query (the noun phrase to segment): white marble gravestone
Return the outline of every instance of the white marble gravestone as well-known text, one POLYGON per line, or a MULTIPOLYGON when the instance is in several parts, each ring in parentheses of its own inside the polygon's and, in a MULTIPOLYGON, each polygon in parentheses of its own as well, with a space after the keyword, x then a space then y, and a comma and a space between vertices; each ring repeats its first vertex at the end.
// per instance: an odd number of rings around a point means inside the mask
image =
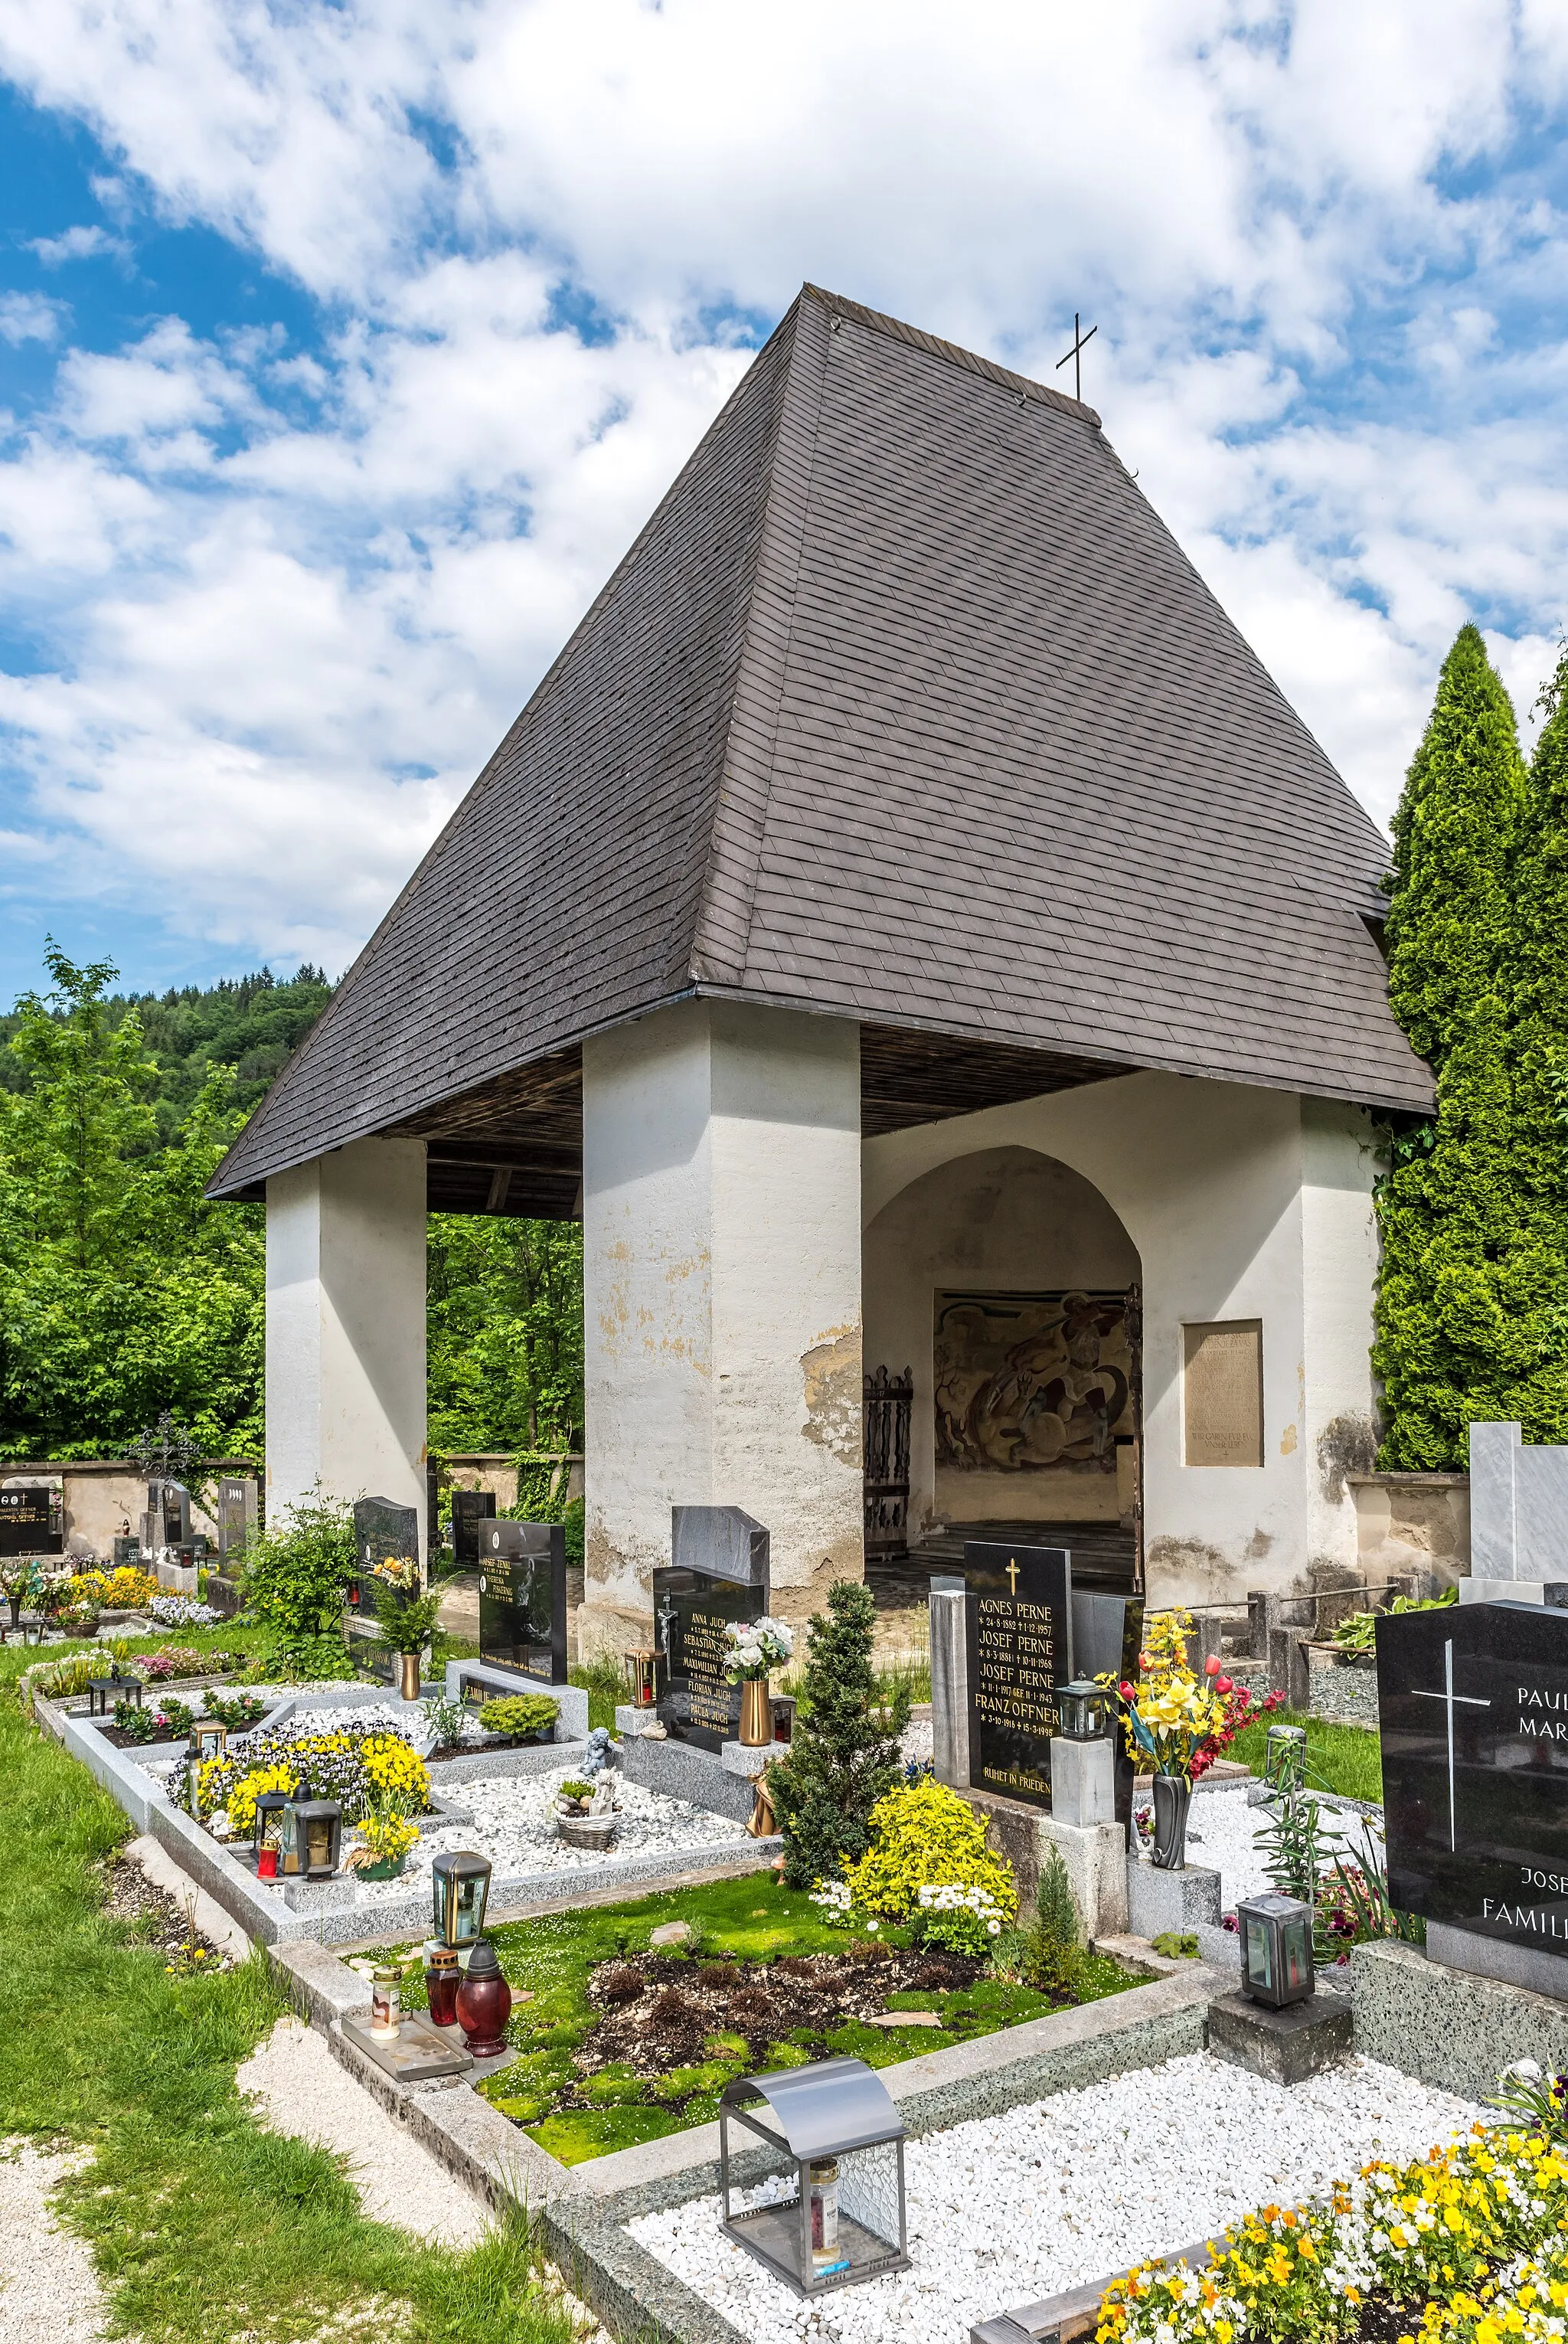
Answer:
POLYGON ((1459 1581, 1460 1602, 1508 1601, 1543 1603, 1568 1608, 1568 1447, 1523 1443, 1519 1423, 1477 1422, 1470 1427, 1471 1523, 1471 1573, 1459 1581))

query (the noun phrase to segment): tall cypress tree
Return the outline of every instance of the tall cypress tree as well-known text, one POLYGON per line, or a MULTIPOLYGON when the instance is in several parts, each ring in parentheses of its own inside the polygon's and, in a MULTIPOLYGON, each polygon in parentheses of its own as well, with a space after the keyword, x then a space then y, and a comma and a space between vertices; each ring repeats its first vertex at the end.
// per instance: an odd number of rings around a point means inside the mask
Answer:
POLYGON ((1475 627, 1464 626, 1443 665, 1432 712, 1393 823, 1395 853, 1388 926, 1391 1003, 1399 1023, 1438 1076, 1436 1121, 1395 1138, 1395 1167, 1378 1190, 1382 1240, 1373 1365, 1384 1386, 1385 1436, 1379 1461, 1385 1470, 1464 1470, 1472 1419, 1517 1415, 1539 1364, 1542 1309, 1551 1288, 1551 1262, 1527 1212, 1514 1158, 1511 998, 1515 943, 1511 894, 1513 855, 1530 800, 1512 705, 1475 627))

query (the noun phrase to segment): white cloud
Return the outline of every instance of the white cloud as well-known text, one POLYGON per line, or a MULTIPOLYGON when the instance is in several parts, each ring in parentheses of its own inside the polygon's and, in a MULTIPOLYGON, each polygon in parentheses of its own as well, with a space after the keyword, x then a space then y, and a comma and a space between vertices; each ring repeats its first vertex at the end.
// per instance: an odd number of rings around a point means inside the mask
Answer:
POLYGON ((15 347, 30 340, 47 344, 55 340, 61 325, 62 306, 41 296, 17 292, 0 293, 0 338, 15 347))
MULTIPOLYGON (((347 0, 329 10, 274 11, 259 0, 0 2, 0 65, 38 100, 88 123, 107 152, 96 194, 115 225, 38 241, 47 262, 115 248, 145 213, 215 227, 322 298, 331 330, 305 351, 263 331, 204 339, 176 313, 109 350, 67 350, 50 401, 10 448, 0 598, 45 644, 43 666, 0 692, 43 829, 82 891, 137 894, 158 874, 170 923, 245 950, 343 962, 388 899, 738 376, 735 311, 770 320, 807 275, 1052 379, 1074 308, 1100 324, 1084 383, 1125 459, 1371 808, 1387 819, 1452 631, 1475 609, 1512 686, 1528 698, 1550 662, 1568 532, 1563 347, 1527 323, 1561 307, 1568 262, 1550 187, 1510 150, 1523 112, 1568 94, 1568 41, 1552 7, 1503 0, 1136 0, 1097 13, 1053 0, 803 0, 783 12, 752 0, 347 0), (552 296, 565 278, 613 322, 608 339, 552 329, 552 296)), ((0 311, 57 333, 54 306, 0 311)))
POLYGON ((109 253, 122 258, 130 249, 126 239, 113 236, 99 225, 75 225, 55 237, 29 240, 28 247, 46 267, 56 267, 67 262, 109 253))

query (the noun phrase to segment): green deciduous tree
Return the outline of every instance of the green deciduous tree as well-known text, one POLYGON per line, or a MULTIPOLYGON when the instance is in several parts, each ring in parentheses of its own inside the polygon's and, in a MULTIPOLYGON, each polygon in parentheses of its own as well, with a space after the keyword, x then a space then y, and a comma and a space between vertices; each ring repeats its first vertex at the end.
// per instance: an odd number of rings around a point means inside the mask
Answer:
POLYGON ((511 1454, 581 1448, 583 1398, 582 1244, 579 1224, 477 1216, 432 1215, 428 1238, 429 1313, 427 1339, 430 1446, 438 1454, 477 1450, 511 1454))
POLYGON ((1384 1386, 1385 1434, 1379 1462, 1387 1470, 1465 1470, 1471 1420, 1518 1418, 1528 1439, 1562 1438, 1564 1284, 1560 1150, 1550 1130, 1551 1022, 1562 1008, 1562 927, 1553 951, 1548 929, 1556 883, 1543 826, 1542 757, 1532 785, 1525 782, 1511 706, 1474 627, 1464 627, 1444 664, 1433 712, 1395 819, 1396 857, 1389 925, 1392 1005, 1413 1045, 1432 1060, 1437 1078, 1436 1118, 1394 1137, 1393 1167, 1378 1190, 1382 1249, 1373 1365, 1384 1386))

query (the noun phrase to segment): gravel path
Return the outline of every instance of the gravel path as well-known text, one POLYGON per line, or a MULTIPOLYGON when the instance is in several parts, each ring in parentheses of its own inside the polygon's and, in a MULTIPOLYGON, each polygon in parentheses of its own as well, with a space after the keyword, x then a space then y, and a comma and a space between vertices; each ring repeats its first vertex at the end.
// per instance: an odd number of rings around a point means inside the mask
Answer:
POLYGON ((297 2017, 286 2016, 237 2071, 238 2087, 258 2103, 258 2112, 274 2129, 318 2145, 345 2158, 367 2217, 402 2228, 427 2240, 464 2248, 484 2236, 487 2218, 477 2200, 333 2059, 323 2037, 297 2017))
POLYGON ((97 2344, 106 2332, 106 2311, 89 2248, 71 2231, 56 2225, 48 2207, 49 2194, 81 2158, 81 2153, 48 2156, 22 2139, 0 2143, 0 2344, 97 2344))
POLYGON ((1462 2132, 1484 2112, 1361 2057, 1288 2092, 1201 2053, 909 2142, 906 2152, 910 2269, 805 2304, 719 2231, 717 2198, 634 2219, 629 2233, 755 2343, 964 2344, 970 2325, 1016 2305, 1093 2281, 1219 2231, 1255 2205, 1298 2202, 1379 2154, 1406 2159, 1462 2132))

